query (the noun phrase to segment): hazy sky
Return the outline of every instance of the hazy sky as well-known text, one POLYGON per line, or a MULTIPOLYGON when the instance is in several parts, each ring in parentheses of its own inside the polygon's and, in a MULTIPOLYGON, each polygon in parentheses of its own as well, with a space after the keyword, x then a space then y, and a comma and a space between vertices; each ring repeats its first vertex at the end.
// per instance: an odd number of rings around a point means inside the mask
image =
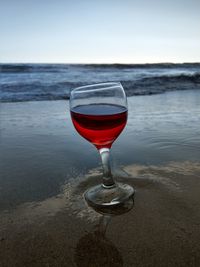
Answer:
POLYGON ((0 0, 0 62, 53 62, 80 63, 84 62, 105 63, 115 62, 130 63, 159 62, 200 62, 200 0, 0 0))

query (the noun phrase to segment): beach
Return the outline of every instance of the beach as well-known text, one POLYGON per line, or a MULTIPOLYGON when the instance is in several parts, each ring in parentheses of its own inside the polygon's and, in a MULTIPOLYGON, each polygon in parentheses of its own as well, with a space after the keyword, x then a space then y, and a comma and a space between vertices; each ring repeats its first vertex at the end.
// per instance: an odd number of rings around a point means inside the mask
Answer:
POLYGON ((151 267, 180 266, 200 266, 200 198, 200 91, 196 90, 167 92, 162 94, 134 96, 128 97, 128 123, 123 132, 112 146, 113 172, 117 181, 123 181, 133 186, 136 191, 133 206, 125 214, 104 214, 95 211, 86 204, 83 197, 84 190, 101 181, 101 167, 100 158, 95 147, 78 135, 73 127, 69 112, 69 104, 68 100, 1 103, 0 110, 0 143, 1 149, 0 162, 0 266, 4 267, 17 266, 88 266, 122 266, 129 267, 134 266, 151 267))

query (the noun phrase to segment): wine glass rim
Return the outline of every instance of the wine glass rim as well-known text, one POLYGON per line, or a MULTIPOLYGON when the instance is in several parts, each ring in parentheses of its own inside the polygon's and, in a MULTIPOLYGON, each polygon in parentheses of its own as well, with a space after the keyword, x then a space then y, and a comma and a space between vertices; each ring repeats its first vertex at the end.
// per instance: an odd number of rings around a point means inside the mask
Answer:
POLYGON ((74 88, 71 92, 77 91, 82 92, 87 92, 87 88, 89 89, 93 88, 91 89, 95 91, 100 90, 105 90, 113 88, 117 86, 123 87, 122 86, 120 82, 104 82, 102 83, 98 83, 86 85, 74 88))

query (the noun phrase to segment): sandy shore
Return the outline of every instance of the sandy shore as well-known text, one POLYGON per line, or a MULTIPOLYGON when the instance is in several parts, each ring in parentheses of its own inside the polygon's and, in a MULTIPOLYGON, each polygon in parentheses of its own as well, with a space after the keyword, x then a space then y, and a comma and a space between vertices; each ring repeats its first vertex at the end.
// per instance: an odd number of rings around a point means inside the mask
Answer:
POLYGON ((132 185, 136 190, 134 205, 129 212, 119 215, 103 215, 96 212, 87 206, 83 198, 83 194, 86 189, 101 180, 101 170, 98 155, 94 148, 75 133, 67 111, 68 101, 19 103, 1 104, 1 140, 0 210, 0 266, 70 266, 92 266, 123 266, 128 267, 137 266, 171 266, 200 266, 200 246, 199 242, 200 234, 200 144, 200 92, 185 91, 151 96, 133 97, 129 99, 129 122, 127 128, 113 147, 114 169, 116 180, 126 182, 132 185))

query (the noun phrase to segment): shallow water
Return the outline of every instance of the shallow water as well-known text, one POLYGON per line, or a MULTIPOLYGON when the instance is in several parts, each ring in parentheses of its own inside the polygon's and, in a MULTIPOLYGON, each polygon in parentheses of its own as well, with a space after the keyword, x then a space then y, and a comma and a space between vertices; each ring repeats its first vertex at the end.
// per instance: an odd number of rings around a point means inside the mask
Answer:
MULTIPOLYGON (((20 204, 32 201, 41 201, 45 199, 56 195, 62 191, 62 187, 68 180, 83 176, 91 169, 101 166, 99 156, 95 148, 88 142, 78 135, 73 127, 69 113, 68 101, 61 101, 51 102, 43 102, 9 103, 1 104, 1 133, 0 144, 1 146, 0 205, 1 210, 12 208, 20 204)), ((112 153, 114 169, 115 168, 132 164, 152 165, 168 164, 170 162, 179 162, 183 161, 198 162, 200 157, 200 91, 184 91, 180 92, 174 92, 157 95, 131 97, 128 99, 129 109, 129 117, 127 126, 116 142, 113 144, 112 153)))
POLYGON ((131 150, 135 161, 145 163, 154 163, 156 164, 170 161, 191 160, 199 160, 200 152, 200 101, 200 93, 197 91, 186 91, 181 93, 176 91, 177 92, 166 93, 162 95, 149 96, 145 97, 136 97, 130 98, 129 105, 129 119, 125 134, 126 134, 125 142, 123 143, 123 147, 126 145, 127 154, 131 157, 131 150))

